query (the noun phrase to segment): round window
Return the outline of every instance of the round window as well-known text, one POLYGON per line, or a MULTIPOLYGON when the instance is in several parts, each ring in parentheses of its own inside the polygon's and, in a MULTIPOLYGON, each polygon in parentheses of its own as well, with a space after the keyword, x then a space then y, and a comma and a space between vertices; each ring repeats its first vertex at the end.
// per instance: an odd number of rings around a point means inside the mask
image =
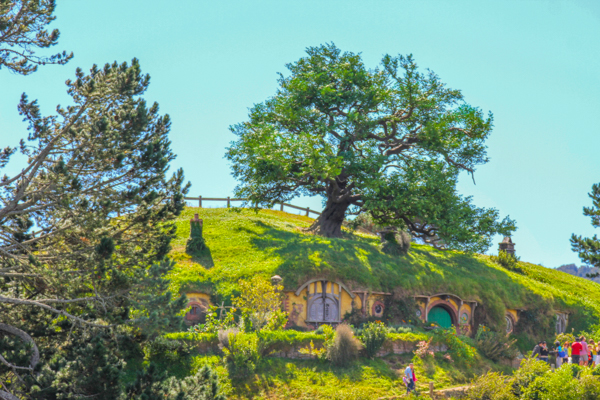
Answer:
POLYGON ((373 304, 372 309, 372 315, 378 317, 384 316, 383 315, 384 309, 384 305, 382 302, 378 301, 377 301, 373 304))
POLYGON ((416 316, 420 318, 422 314, 421 310, 419 309, 417 309, 416 312, 416 316))
POLYGON ((467 313, 462 313, 462 314, 460 318, 460 323, 463 324, 467 324, 469 319, 469 317, 467 313))

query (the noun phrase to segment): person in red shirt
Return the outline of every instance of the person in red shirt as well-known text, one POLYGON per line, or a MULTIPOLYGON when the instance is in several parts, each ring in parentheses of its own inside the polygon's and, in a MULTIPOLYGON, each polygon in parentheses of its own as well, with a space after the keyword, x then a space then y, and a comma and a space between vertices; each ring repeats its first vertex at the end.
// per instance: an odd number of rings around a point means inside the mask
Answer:
POLYGON ((580 355, 583 348, 582 344, 580 342, 580 338, 577 338, 575 344, 574 342, 571 346, 572 354, 572 363, 575 364, 579 364, 580 362, 580 355))

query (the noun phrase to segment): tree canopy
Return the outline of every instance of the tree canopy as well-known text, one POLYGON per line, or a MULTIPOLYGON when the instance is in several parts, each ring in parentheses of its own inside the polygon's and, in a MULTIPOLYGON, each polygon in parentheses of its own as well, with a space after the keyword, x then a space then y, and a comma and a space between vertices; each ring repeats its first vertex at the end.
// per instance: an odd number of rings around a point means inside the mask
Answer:
POLYGON ((15 73, 26 75, 36 71, 39 65, 52 64, 66 64, 73 56, 72 52, 68 55, 65 51, 47 56, 40 56, 35 53, 36 49, 52 47, 57 44, 60 34, 58 28, 48 32, 46 28, 56 17, 54 16, 55 0, 0 0, 0 70, 4 67, 15 73))
POLYGON ((172 299, 165 276, 172 264, 166 257, 175 229, 173 221, 184 207, 183 195, 187 190, 181 169, 168 178, 169 164, 174 158, 168 138, 171 123, 168 115, 160 115, 157 103, 148 106, 142 97, 149 84, 149 76, 143 73, 136 59, 129 64, 108 64, 101 68, 94 66, 87 75, 78 68, 75 78, 66 82, 72 105, 57 108, 57 115, 43 116, 37 103, 22 95, 18 110, 28 124, 29 136, 16 148, 7 148, 0 156, 0 168, 4 169, 15 152, 19 151, 27 161, 20 173, 0 177, 0 313, 3 317, 0 330, 30 346, 30 359, 0 358, 0 372, 11 384, 11 393, 28 393, 40 385, 44 386, 44 398, 70 394, 115 398, 119 394, 124 351, 130 351, 161 332, 180 329, 182 318, 176 316, 185 305, 185 298, 172 299))
POLYGON ((494 234, 510 235, 516 224, 507 217, 500 221, 498 210, 478 208, 455 190, 461 170, 473 175, 477 166, 487 162, 485 141, 492 130, 492 114, 485 116, 481 110, 466 103, 460 91, 447 88, 432 71, 420 72, 412 56, 384 56, 378 68, 367 70, 359 54, 343 52, 332 44, 308 48, 306 57, 287 65, 290 75, 280 75, 278 89, 273 97, 251 108, 248 121, 232 126, 231 131, 239 137, 228 149, 226 156, 232 163, 233 175, 241 181, 235 192, 257 206, 288 200, 298 195, 323 196, 325 209, 310 230, 329 237, 340 237, 342 223, 347 215, 369 212, 378 223, 399 225, 424 241, 439 247, 481 252, 489 247, 494 234))
MULTIPOLYGON (((570 240, 573 251, 577 252, 582 261, 592 266, 600 268, 600 239, 595 235, 590 238, 586 238, 573 234, 570 240)), ((592 226, 596 228, 600 228, 600 184, 594 184, 590 193, 589 196, 592 200, 592 207, 583 207, 583 215, 591 217, 592 226)), ((595 276, 599 276, 596 273, 595 276)))

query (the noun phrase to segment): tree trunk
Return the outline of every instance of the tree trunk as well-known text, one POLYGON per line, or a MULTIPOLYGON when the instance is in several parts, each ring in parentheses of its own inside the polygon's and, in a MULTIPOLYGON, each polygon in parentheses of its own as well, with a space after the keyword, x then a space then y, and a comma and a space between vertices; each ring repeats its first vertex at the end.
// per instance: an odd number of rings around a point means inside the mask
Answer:
POLYGON ((325 208, 320 216, 319 216, 308 230, 318 235, 328 237, 342 237, 341 227, 345 218, 345 214, 350 204, 349 202, 336 203, 330 200, 328 200, 325 208))

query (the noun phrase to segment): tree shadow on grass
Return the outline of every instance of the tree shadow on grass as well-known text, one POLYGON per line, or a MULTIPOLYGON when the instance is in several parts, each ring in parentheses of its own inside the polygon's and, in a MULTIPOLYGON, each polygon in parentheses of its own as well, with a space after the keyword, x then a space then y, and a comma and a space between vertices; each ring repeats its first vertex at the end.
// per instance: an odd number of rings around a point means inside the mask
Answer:
POLYGON ((382 290, 391 291, 399 288, 408 293, 433 294, 443 292, 453 293, 466 299, 477 297, 485 291, 492 291, 504 299, 510 297, 511 293, 523 289, 522 285, 518 284, 504 271, 492 268, 482 261, 470 255, 454 252, 437 250, 423 246, 413 246, 407 255, 393 256, 382 253, 376 240, 356 236, 351 239, 326 238, 277 228, 256 220, 256 228, 239 228, 251 236, 251 243, 263 252, 272 254, 282 260, 275 272, 284 278, 286 288, 293 289, 310 279, 319 278, 334 280, 341 280, 354 288, 362 287, 374 290, 382 290))
POLYGON ((186 254, 188 254, 193 262, 202 265, 205 269, 210 269, 214 267, 214 263, 211 251, 209 247, 206 245, 201 251, 197 252, 190 252, 186 250, 186 254))

